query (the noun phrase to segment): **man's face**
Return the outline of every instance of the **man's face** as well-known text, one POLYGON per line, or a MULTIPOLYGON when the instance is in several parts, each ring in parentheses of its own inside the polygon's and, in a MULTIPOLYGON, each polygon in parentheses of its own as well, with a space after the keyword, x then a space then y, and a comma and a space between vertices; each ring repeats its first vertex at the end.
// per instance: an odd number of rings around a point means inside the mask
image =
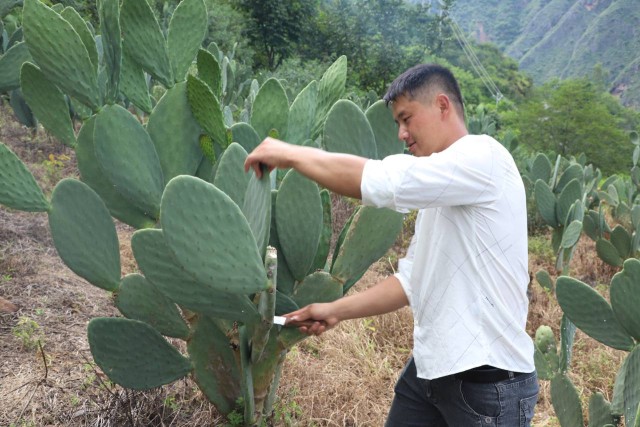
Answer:
POLYGON ((415 99, 410 99, 403 95, 397 98, 392 104, 392 108, 394 119, 398 126, 398 138, 405 143, 410 153, 416 156, 428 156, 443 149, 442 144, 442 111, 438 106, 436 100, 432 99, 428 101, 415 99))

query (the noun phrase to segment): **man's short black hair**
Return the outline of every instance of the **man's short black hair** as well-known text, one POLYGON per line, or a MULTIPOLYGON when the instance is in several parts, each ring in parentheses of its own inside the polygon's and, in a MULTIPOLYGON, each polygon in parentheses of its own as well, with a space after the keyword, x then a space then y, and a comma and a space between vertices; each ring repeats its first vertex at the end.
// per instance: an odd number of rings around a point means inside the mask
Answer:
POLYGON ((391 84, 383 99, 387 105, 401 96, 406 96, 411 100, 434 89, 444 92, 454 104, 460 116, 464 118, 464 109, 462 97, 457 81, 451 71, 447 68, 437 64, 420 64, 409 69, 396 78, 391 84))

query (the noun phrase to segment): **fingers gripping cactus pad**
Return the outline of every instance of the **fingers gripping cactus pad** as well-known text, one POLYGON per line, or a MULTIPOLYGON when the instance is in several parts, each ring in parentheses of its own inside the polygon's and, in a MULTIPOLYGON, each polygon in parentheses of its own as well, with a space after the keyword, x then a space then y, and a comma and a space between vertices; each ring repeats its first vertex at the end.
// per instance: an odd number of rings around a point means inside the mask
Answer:
POLYGON ((124 387, 140 390, 149 389, 170 383, 187 375, 193 369, 190 361, 182 355, 162 337, 160 333, 145 323, 135 320, 116 318, 94 318, 89 322, 88 331, 88 338, 91 351, 95 361, 110 379, 124 387))
POLYGON ((0 204, 7 206, 14 209, 33 212, 42 212, 49 210, 49 204, 33 176, 21 160, 4 144, 0 143, 0 204))
POLYGON ((109 213, 100 197, 84 183, 71 179, 63 179, 55 188, 52 195, 52 205, 49 215, 49 224, 56 249, 67 266, 77 274, 96 286, 111 291, 118 289, 120 279, 120 257, 118 240, 114 224, 109 213))
POLYGON ((175 257, 185 269, 199 281, 214 287, 220 291, 247 294, 259 292, 267 288, 267 278, 257 246, 248 223, 237 205, 224 193, 214 186, 197 178, 186 176, 179 176, 170 181, 166 188, 162 199, 161 212, 161 221, 166 241, 175 257))
POLYGON ((194 277, 186 272, 173 256, 165 241, 162 231, 157 229, 148 229, 146 230, 138 230, 133 236, 131 242, 133 253, 140 268, 147 278, 165 295, 176 303, 196 312, 210 315, 214 317, 240 321, 245 323, 259 320, 259 315, 254 305, 246 295, 222 292, 210 285, 196 281, 194 277))

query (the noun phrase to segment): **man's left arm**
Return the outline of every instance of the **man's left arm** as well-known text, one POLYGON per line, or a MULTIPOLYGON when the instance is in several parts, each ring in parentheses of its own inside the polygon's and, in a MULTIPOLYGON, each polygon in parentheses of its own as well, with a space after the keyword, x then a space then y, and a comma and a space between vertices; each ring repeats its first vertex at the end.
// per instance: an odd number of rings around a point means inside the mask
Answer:
POLYGON ((245 170, 254 169, 259 178, 262 174, 260 165, 266 165, 270 171, 276 168, 292 168, 326 188, 339 194, 354 198, 361 199, 361 184, 364 167, 367 159, 353 155, 327 152, 316 148, 293 145, 271 138, 266 138, 259 146, 255 148, 247 158, 245 164, 245 170))

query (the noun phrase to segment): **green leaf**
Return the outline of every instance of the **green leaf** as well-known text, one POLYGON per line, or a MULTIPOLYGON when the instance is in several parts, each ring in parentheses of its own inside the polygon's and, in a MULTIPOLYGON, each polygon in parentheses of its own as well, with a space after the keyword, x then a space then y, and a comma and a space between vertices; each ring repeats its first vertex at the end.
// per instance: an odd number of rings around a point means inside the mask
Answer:
POLYGON ((207 84, 217 99, 220 98, 222 94, 222 79, 220 66, 217 60, 208 50, 200 49, 197 55, 197 65, 198 77, 207 84))
POLYGON ((84 123, 78 135, 78 143, 76 149, 76 155, 78 166, 82 180, 94 190, 104 202, 112 215, 121 221, 136 228, 146 228, 155 226, 156 220, 139 209, 122 196, 116 189, 116 188, 109 180, 103 171, 95 154, 94 134, 95 124, 95 116, 84 123))
POLYGON ((32 60, 29 50, 25 42, 20 42, 8 49, 0 59, 0 93, 8 92, 20 87, 20 71, 23 64, 28 61, 32 60))
POLYGON ((25 63, 21 71, 21 80, 23 96, 35 115, 46 129, 50 132, 64 144, 70 147, 75 147, 76 143, 76 139, 70 117, 68 104, 62 92, 51 82, 46 77, 36 66, 30 63, 25 63))
POLYGON ((52 194, 51 209, 49 213, 49 223, 54 243, 59 255, 70 269, 94 285, 106 290, 113 291, 117 289, 120 283, 120 257, 119 244, 115 226, 107 209, 100 197, 85 184, 79 181, 67 178, 58 183, 52 194))
POLYGON ((173 85, 172 72, 168 54, 167 45, 157 20, 151 8, 146 0, 122 0, 120 18, 124 43, 123 50, 138 64, 167 88, 173 85))
POLYGON ((617 320, 609 303, 596 291, 589 286, 571 277, 563 276, 557 279, 556 292, 558 302, 566 315, 576 326, 588 335, 606 345, 616 349, 629 351, 633 347, 634 343, 632 339, 617 320))
POLYGON ((610 265, 618 267, 622 266, 624 261, 620 256, 616 248, 608 241, 602 238, 596 241, 596 250, 599 257, 605 262, 610 265))
POLYGON ((277 130, 280 139, 285 139, 288 126, 289 114, 289 104, 285 90, 277 79, 271 78, 264 83, 259 90, 252 107, 250 124, 256 131, 260 138, 264 138, 268 136, 273 129, 277 130))
POLYGON ((166 92, 158 103, 149 117, 147 131, 153 142, 161 165, 165 183, 175 176, 182 175, 194 175, 203 157, 203 153, 199 145, 199 138, 202 131, 191 110, 187 96, 187 85, 185 81, 177 84, 166 92))
POLYGON ((194 117, 198 123, 212 139, 214 143, 218 144, 222 148, 226 148, 227 144, 227 131, 225 126, 221 108, 217 98, 206 83, 196 77, 189 75, 187 79, 187 92, 189 104, 194 117))
POLYGON ((197 178, 186 176, 180 176, 171 180, 166 188, 162 199, 161 212, 161 221, 166 242, 177 260, 187 271, 199 281, 225 292, 249 294, 258 292, 267 288, 267 278, 257 246, 249 225, 236 204, 225 194, 214 186, 197 178))
POLYGON ((317 249, 323 224, 323 207, 317 184, 301 175, 292 169, 285 177, 277 193, 276 208, 276 220, 279 242, 285 257, 293 275, 298 280, 302 280, 308 273, 312 265, 317 249))
POLYGON ((148 280, 152 282, 163 294, 176 303, 190 310, 217 318, 227 319, 247 323, 260 320, 255 306, 247 296, 237 294, 222 292, 217 288, 206 283, 200 283, 179 264, 165 241, 162 230, 156 229, 138 230, 131 239, 131 246, 138 265, 148 280))
POLYGON ((398 130, 394 120, 393 115, 390 109, 383 100, 379 100, 372 105, 366 110, 365 114, 375 136, 377 158, 382 159, 390 155, 403 153, 404 148, 404 144, 399 141, 398 136, 398 130))
POLYGON ((50 207, 35 179, 22 161, 5 145, 0 142, 0 204, 15 209, 33 212, 41 212, 48 211, 50 207))
POLYGON ((124 387, 139 390, 146 390, 170 383, 187 375, 192 369, 190 361, 182 355, 161 336, 159 332, 145 323, 139 321, 119 318, 94 318, 89 322, 88 331, 88 336, 90 348, 96 363, 112 381, 124 387))
POLYGON ((206 7, 203 0, 182 0, 174 11, 170 21, 167 39, 168 53, 172 67, 174 77, 176 82, 183 81, 186 73, 194 59, 207 33, 208 18, 206 7))
POLYGON ((96 111, 100 105, 100 99, 96 71, 82 40, 71 24, 38 0, 24 0, 23 19, 24 37, 32 57, 43 73, 66 93, 96 111))
POLYGON ((551 397, 553 406, 561 426, 576 427, 583 426, 583 420, 581 402, 577 390, 568 377, 564 375, 558 375, 551 380, 551 397))
POLYGON ((311 138, 311 134, 315 121, 315 117, 318 93, 318 83, 314 80, 305 87, 297 96, 293 102, 289 110, 288 130, 286 134, 288 142, 295 144, 300 145, 306 140, 311 138))
POLYGON ((625 330, 640 343, 640 260, 631 258, 625 261, 623 270, 619 272, 612 278, 610 292, 611 303, 615 316, 625 330))
POLYGON ((175 304, 158 291, 156 287, 144 277, 138 274, 131 274, 124 277, 116 295, 115 305, 127 318, 145 322, 166 336, 186 339, 189 334, 189 329, 175 304))
POLYGON ((324 128, 323 143, 327 151, 352 154, 371 159, 377 158, 376 143, 375 136, 367 118, 357 105, 351 101, 345 100, 340 100, 332 107, 327 116, 324 128))
POLYGON ((157 218, 163 189, 163 175, 157 153, 149 136, 144 128, 130 112, 118 105, 105 106, 97 115, 94 133, 95 152, 103 171, 118 192, 132 204, 143 211, 146 215, 157 218))

